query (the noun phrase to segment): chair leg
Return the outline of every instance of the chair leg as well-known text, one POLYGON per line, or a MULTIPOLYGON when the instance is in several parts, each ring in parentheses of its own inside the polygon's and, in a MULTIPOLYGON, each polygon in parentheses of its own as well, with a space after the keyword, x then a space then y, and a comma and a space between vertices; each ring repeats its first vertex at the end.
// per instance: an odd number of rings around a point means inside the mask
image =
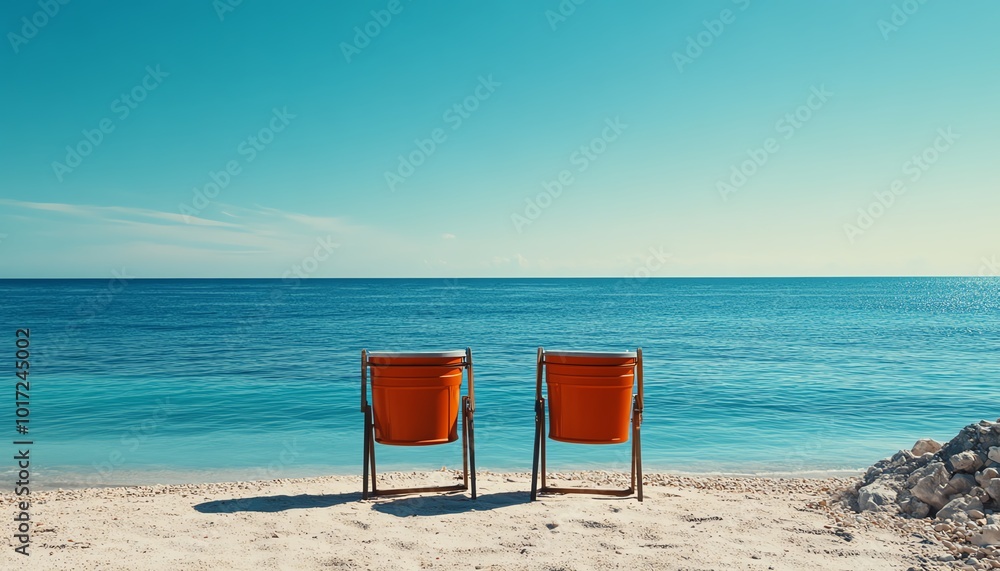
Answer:
POLYGON ((541 404, 541 424, 540 422, 541 429, 539 437, 541 457, 540 461, 541 467, 541 472, 540 476, 541 486, 543 490, 547 488, 546 434, 545 398, 540 400, 541 404))
POLYGON ((635 451, 637 471, 637 498, 639 502, 643 502, 643 487, 642 462, 640 436, 641 429, 637 426, 635 437, 635 445, 636 451, 635 451))
POLYGON ((467 412, 469 401, 467 396, 462 398, 461 404, 462 410, 461 418, 462 428, 462 442, 463 464, 463 486, 468 490, 469 484, 469 458, 468 449, 469 421, 467 412))
POLYGON ((636 432, 634 424, 631 428, 630 462, 630 482, 629 491, 633 493, 636 489, 636 432))
POLYGON ((637 402, 635 397, 633 397, 633 405, 630 429, 631 434, 630 437, 630 481, 629 492, 635 492, 636 488, 636 430, 638 417, 637 416, 637 402))
POLYGON ((467 413, 468 415, 467 421, 468 427, 468 443, 467 443, 469 458, 471 473, 471 495, 472 499, 476 499, 477 495, 476 488, 476 470, 475 457, 474 434, 474 422, 473 413, 470 408, 467 413))
POLYGON ((635 409, 633 413, 635 416, 633 423, 634 428, 633 445, 633 459, 634 469, 637 479, 637 498, 639 502, 643 502, 643 485, 642 466, 641 443, 641 414, 638 401, 636 401, 635 409))
POLYGON ((369 474, 369 448, 371 444, 371 432, 369 427, 370 409, 367 409, 364 414, 363 457, 363 482, 362 499, 367 500, 369 495, 368 492, 369 484, 368 480, 369 474))
POLYGON ((535 432, 533 450, 533 461, 531 491, 531 500, 534 501, 537 499, 539 460, 540 452, 540 438, 542 437, 541 412, 542 400, 537 400, 535 406, 535 432))
POLYGON ((377 493, 377 477, 375 455, 374 428, 372 423, 369 439, 370 444, 369 449, 370 474, 371 480, 371 490, 372 494, 377 493))

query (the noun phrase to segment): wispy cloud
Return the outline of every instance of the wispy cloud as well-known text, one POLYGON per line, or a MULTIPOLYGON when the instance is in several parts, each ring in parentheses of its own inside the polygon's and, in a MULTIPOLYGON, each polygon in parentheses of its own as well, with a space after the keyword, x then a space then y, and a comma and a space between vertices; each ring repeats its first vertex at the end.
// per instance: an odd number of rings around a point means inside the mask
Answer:
MULTIPOLYGON (((179 214, 139 208, 112 206, 82 205, 62 203, 48 203, 0 199, 0 204, 16 208, 41 211, 56 212, 81 218, 89 218, 107 222, 115 222, 130 223, 143 220, 156 220, 178 224, 185 224, 185 218, 179 214), (127 220, 131 217, 137 220, 127 220)), ((232 224, 198 217, 187 217, 192 225, 207 226, 234 227, 232 224)))
POLYGON ((484 265, 486 265, 499 268, 516 266, 523 269, 530 267, 530 264, 527 258, 520 253, 516 253, 511 256, 503 255, 499 255, 495 256, 484 265))
MULTIPOLYGON (((285 211, 258 205, 254 205, 254 209, 236 209, 252 215, 267 216, 282 220, 286 220, 311 229, 324 232, 348 232, 358 228, 353 226, 345 218, 317 216, 285 211)), ((237 207, 226 207, 233 211, 237 207)))
POLYGON ((72 252, 67 251, 68 261, 78 262, 79 258, 126 259, 133 263, 147 262, 152 265, 191 266, 215 266, 222 272, 239 271, 228 266, 246 266, 245 273, 262 268, 281 267, 290 260, 297 260, 314 248, 316 240, 335 241, 362 227, 352 225, 342 218, 308 215, 259 206, 247 208, 221 204, 217 216, 226 220, 216 220, 203 213, 199 218, 145 208, 40 202, 0 199, 0 219, 29 225, 34 236, 60 240, 72 239, 72 252))
POLYGON ((206 217, 186 216, 177 213, 132 207, 33 202, 7 199, 0 199, 0 204, 17 209, 59 213, 85 221, 89 220, 107 223, 117 223, 135 226, 154 225, 191 230, 190 225, 263 235, 279 235, 289 230, 289 221, 299 228, 312 231, 345 233, 361 228, 351 225, 345 218, 314 216, 255 205, 252 209, 227 205, 224 210, 220 209, 220 213, 233 221, 214 220, 206 217))

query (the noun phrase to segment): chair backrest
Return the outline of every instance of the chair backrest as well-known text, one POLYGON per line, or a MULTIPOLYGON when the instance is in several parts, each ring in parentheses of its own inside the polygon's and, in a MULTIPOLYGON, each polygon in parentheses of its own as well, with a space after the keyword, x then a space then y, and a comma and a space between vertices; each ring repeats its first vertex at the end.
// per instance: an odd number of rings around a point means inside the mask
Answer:
POLYGON ((627 442, 630 434, 633 403, 633 389, 638 379, 639 403, 642 391, 641 350, 634 352, 598 353, 571 351, 549 351, 539 350, 538 398, 541 398, 541 380, 543 367, 547 388, 550 423, 549 437, 558 441, 592 444, 611 444, 627 442))
MULTIPOLYGON (((376 441, 383 444, 416 446, 448 443, 458 440, 458 415, 460 408, 460 392, 464 370, 472 365, 470 351, 447 351, 412 353, 369 352, 363 368, 371 370, 372 398, 372 409, 376 441)), ((470 372, 469 391, 472 395, 472 378, 470 372)))

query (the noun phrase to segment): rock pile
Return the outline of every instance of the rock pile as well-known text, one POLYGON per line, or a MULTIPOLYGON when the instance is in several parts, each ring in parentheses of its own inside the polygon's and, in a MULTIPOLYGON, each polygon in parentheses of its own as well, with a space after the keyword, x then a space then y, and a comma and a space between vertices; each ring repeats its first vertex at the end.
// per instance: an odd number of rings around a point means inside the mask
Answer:
MULTIPOLYGON (((965 564, 972 569, 988 569, 1000 551, 1000 513, 1000 482, 1000 420, 995 422, 984 421, 967 426, 951 441, 943 445, 932 440, 919 440, 910 451, 904 450, 872 466, 852 491, 851 502, 858 512, 876 512, 913 518, 936 518, 933 529, 943 545, 959 559, 974 558, 965 564), (983 566, 977 565, 976 556, 991 560, 983 566)), ((993 568, 1000 568, 999 562, 993 568)))
POLYGON ((963 522, 985 519, 987 512, 1000 509, 1000 420, 996 423, 985 421, 965 427, 954 439, 943 445, 931 440, 919 440, 910 451, 903 451, 870 467, 857 487, 857 503, 860 511, 880 511, 903 514, 918 518, 933 516, 940 520, 963 522))

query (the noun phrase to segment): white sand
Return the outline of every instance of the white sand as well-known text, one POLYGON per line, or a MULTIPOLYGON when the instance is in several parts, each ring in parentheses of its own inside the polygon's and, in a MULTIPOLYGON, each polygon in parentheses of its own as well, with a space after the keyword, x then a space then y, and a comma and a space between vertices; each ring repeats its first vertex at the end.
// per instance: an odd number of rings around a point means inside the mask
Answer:
MULTIPOLYGON (((941 552, 910 534, 849 520, 847 527, 836 527, 832 512, 822 504, 845 480, 788 480, 699 478, 647 475, 646 500, 578 495, 549 496, 536 503, 528 502, 529 475, 480 473, 478 501, 461 494, 385 497, 365 502, 360 501, 360 477, 333 477, 265 482, 53 491, 33 494, 33 539, 30 558, 15 554, 11 517, 4 517, 0 569, 76 570, 329 569, 499 569, 856 570, 935 569, 942 564, 921 563, 917 555, 932 556, 941 552)), ((389 484, 407 486, 455 482, 454 472, 393 475, 389 484)), ((577 480, 606 482, 609 477, 598 472, 569 476, 577 480)), ((14 513, 14 498, 10 493, 0 496, 5 515, 14 513)))

